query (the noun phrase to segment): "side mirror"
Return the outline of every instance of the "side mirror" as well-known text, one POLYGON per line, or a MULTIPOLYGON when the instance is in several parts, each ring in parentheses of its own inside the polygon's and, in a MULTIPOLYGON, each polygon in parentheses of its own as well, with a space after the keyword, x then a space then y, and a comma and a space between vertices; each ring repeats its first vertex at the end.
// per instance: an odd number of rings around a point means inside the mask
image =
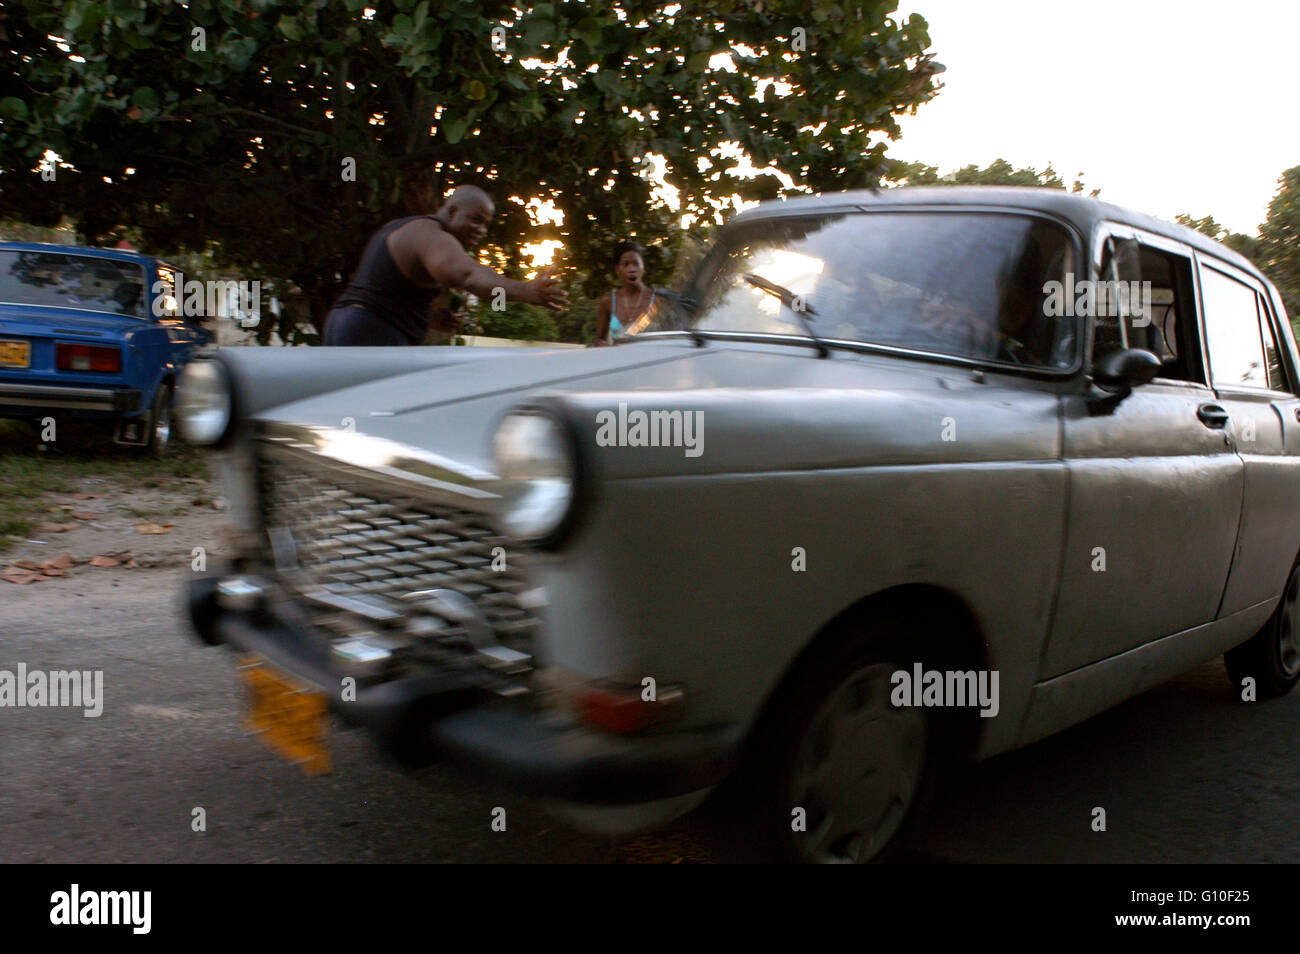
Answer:
POLYGON ((1094 368, 1093 375, 1099 386, 1110 391, 1127 391, 1134 387, 1148 383, 1158 375, 1164 365, 1154 353, 1143 349, 1130 348, 1110 352, 1103 357, 1094 368))

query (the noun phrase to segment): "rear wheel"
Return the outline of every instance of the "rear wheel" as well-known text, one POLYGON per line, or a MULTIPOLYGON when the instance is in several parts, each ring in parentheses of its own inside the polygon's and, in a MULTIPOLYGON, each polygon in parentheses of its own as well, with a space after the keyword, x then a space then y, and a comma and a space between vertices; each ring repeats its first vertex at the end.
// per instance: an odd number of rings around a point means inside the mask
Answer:
POLYGON ((916 655, 916 636, 889 619, 844 629, 799 667, 756 732, 753 749, 750 834, 764 841, 769 853, 789 862, 857 863, 884 860, 902 843, 944 757, 945 719, 933 710, 892 705, 893 673, 911 668, 916 655))
POLYGON ((1240 689, 1247 678, 1254 680, 1259 698, 1277 697, 1289 693, 1300 679, 1300 562, 1291 571, 1279 606, 1263 628, 1249 641, 1227 652, 1224 657, 1229 679, 1240 689))
POLYGON ((164 383, 159 385, 148 421, 149 434, 147 442, 141 447, 141 453, 154 457, 162 457, 166 455, 171 443, 172 389, 164 383))

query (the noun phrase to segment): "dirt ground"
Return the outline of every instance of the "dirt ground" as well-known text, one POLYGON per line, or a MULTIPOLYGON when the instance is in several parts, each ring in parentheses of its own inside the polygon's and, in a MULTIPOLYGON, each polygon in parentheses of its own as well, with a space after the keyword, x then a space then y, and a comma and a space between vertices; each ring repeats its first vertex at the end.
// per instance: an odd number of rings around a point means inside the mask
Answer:
POLYGON ((12 586, 38 586, 50 595, 92 595, 97 587, 115 587, 150 568, 173 568, 188 565, 197 570, 223 553, 228 522, 225 504, 209 481, 193 477, 177 478, 159 487, 133 487, 124 478, 85 476, 67 480, 70 491, 46 494, 39 504, 39 516, 26 537, 14 541, 0 556, 0 594, 12 586))

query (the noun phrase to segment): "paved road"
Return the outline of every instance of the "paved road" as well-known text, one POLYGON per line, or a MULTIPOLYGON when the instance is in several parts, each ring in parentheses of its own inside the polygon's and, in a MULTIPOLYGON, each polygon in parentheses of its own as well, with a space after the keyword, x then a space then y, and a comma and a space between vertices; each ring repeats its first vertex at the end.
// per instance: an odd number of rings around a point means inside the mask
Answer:
MULTIPOLYGON (((731 860, 704 820, 692 817, 651 836, 607 841, 583 835, 552 819, 535 803, 476 783, 442 767, 411 777, 377 762, 360 733, 335 734, 335 774, 304 780, 242 731, 234 670, 226 652, 202 648, 188 637, 178 598, 186 571, 155 569, 79 576, 25 587, 0 584, 0 667, 104 669, 106 706, 99 719, 85 719, 76 710, 0 708, 0 862, 286 862, 291 861, 618 862, 731 860), (492 832, 489 822, 494 806, 507 808, 507 831, 492 832), (207 831, 191 831, 192 810, 205 809, 207 831)), ((1300 862, 1300 761, 1294 755, 1300 719, 1300 694, 1272 703, 1237 705, 1217 660, 1059 736, 968 769, 960 786, 945 792, 908 856, 915 861, 1066 861, 1300 862), (1092 808, 1107 812, 1107 832, 1091 831, 1092 808)))

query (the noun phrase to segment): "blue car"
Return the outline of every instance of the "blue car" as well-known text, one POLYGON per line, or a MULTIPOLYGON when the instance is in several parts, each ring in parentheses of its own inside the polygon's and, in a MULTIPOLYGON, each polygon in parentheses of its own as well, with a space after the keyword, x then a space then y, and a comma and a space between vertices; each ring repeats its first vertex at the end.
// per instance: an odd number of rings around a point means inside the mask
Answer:
POLYGON ((213 334, 192 318, 182 318, 175 287, 177 269, 138 252, 0 241, 0 417, 26 419, 41 425, 70 418, 99 419, 112 429, 113 440, 159 456, 169 445, 173 393, 181 370, 196 349, 212 342, 213 334))

